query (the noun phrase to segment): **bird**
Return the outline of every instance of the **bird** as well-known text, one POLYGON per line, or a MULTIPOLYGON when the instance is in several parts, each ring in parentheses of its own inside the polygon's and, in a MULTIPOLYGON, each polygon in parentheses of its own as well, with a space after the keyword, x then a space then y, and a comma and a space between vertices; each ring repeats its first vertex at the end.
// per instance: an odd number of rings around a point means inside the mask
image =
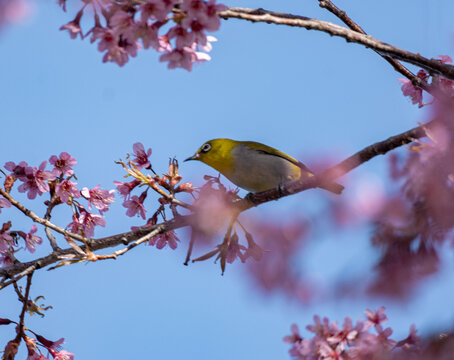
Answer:
MULTIPOLYGON (((218 171, 234 184, 239 187, 253 193, 279 188, 287 182, 309 177, 314 176, 313 172, 301 162, 283 152, 261 143, 252 141, 240 141, 224 138, 220 138, 207 141, 198 149, 194 155, 183 161, 196 160, 204 163, 218 171)), ((319 187, 339 195, 345 187, 335 182, 328 182, 320 185, 319 187)))

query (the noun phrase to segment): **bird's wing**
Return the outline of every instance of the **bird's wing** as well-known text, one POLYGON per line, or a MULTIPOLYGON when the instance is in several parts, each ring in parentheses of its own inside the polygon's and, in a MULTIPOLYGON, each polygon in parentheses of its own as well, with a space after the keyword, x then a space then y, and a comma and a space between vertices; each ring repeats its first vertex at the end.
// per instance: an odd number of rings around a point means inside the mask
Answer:
POLYGON ((243 144, 256 151, 270 155, 276 156, 284 159, 301 168, 302 170, 312 174, 312 171, 302 163, 301 162, 285 153, 278 150, 269 146, 256 142, 248 141, 244 141, 243 144))

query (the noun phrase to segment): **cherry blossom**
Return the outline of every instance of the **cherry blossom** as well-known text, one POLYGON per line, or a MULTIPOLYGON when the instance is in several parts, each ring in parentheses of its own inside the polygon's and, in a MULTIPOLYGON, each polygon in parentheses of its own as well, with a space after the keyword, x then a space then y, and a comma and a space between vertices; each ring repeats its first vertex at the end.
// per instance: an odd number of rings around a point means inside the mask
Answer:
POLYGON ((49 160, 50 164, 54 165, 54 169, 51 171, 57 175, 70 176, 74 174, 72 167, 77 164, 77 163, 76 159, 72 157, 66 152, 61 152, 58 158, 56 155, 52 155, 49 160))
POLYGON ((1 214, 1 209, 4 208, 10 208, 12 206, 10 202, 6 199, 2 197, 0 197, 0 212, 1 214))
MULTIPOLYGON (((404 96, 409 96, 411 99, 413 104, 418 104, 419 108, 423 106, 422 100, 423 101, 422 89, 420 87, 414 86, 410 80, 402 78, 401 78, 397 80, 403 83, 401 89, 404 96)), ((428 77, 428 73, 424 70, 420 70, 417 74, 417 76, 425 81, 427 81, 428 77)))
POLYGON ((55 190, 56 194, 58 195, 60 199, 63 203, 67 203, 71 198, 76 198, 80 197, 80 193, 78 189, 75 187, 76 183, 73 182, 69 180, 64 180, 62 181, 56 185, 55 190))
POLYGON ((17 166, 14 162, 9 162, 5 163, 4 167, 11 172, 13 176, 17 179, 21 180, 22 179, 26 179, 25 168, 29 167, 28 166, 28 165, 25 161, 21 161, 17 166))
POLYGON ((92 210, 92 205, 100 211, 100 213, 104 212, 109 210, 109 206, 114 200, 114 194, 115 190, 109 190, 100 189, 100 185, 97 185, 96 187, 90 190, 86 187, 82 188, 81 195, 89 201, 89 209, 92 210))
POLYGON ((147 168, 151 167, 151 162, 150 164, 149 157, 150 157, 152 152, 151 148, 149 148, 146 152, 142 143, 138 142, 133 145, 133 149, 135 157, 132 161, 139 169, 143 168, 147 169, 147 168))
POLYGON ((130 199, 131 193, 132 190, 139 185, 140 185, 141 181, 137 179, 132 180, 134 181, 128 182, 122 182, 114 181, 114 183, 117 187, 117 191, 122 195, 123 195, 125 200, 126 200, 130 199))
POLYGON ((25 239, 25 244, 27 249, 30 253, 34 253, 35 251, 36 245, 38 245, 42 243, 42 238, 38 236, 34 235, 37 231, 38 229, 36 225, 32 225, 31 228, 30 232, 26 234, 25 239))
POLYGON ((98 41, 98 50, 104 53, 103 62, 115 62, 121 67, 129 61, 129 57, 135 57, 142 47, 139 41, 141 39, 144 49, 152 47, 159 52, 165 53, 160 58, 160 62, 168 62, 168 68, 175 68, 180 67, 190 71, 193 63, 211 60, 207 53, 211 50, 210 37, 205 33, 219 30, 220 24, 220 19, 217 13, 226 9, 224 5, 219 4, 214 0, 207 1, 199 0, 184 0, 180 2, 176 0, 147 0, 142 2, 132 3, 130 7, 123 7, 111 0, 107 0, 103 2, 86 2, 74 20, 61 27, 61 30, 68 30, 72 39, 82 34, 80 27, 81 17, 86 6, 91 6, 95 9, 94 20, 94 25, 84 36, 91 34, 90 42, 98 41), (179 4, 179 11, 174 12, 174 7, 179 4), (105 23, 102 23, 100 13, 104 17, 105 23), (167 23, 174 25, 164 27, 167 23), (98 11, 97 7, 101 7, 102 11, 98 11))
POLYGON ((391 358, 392 355, 402 355, 402 359, 406 359, 408 355, 405 351, 417 351, 419 340, 415 335, 416 331, 414 326, 411 327, 409 337, 399 342, 388 338, 393 332, 389 327, 383 331, 379 328, 370 326, 365 324, 372 319, 374 324, 385 322, 386 317, 383 306, 376 312, 366 311, 367 317, 366 323, 360 319, 354 327, 351 318, 346 318, 340 330, 336 322, 331 322, 325 317, 322 322, 318 316, 314 316, 315 325, 308 325, 307 329, 315 335, 311 338, 303 338, 300 334, 298 328, 294 323, 291 327, 291 335, 284 336, 283 341, 292 345, 289 351, 289 355, 299 360, 346 359, 356 359, 391 358), (368 332, 371 329, 375 329, 377 333, 368 332))
POLYGON ((366 317, 367 315, 367 320, 365 324, 366 328, 368 328, 374 326, 377 331, 377 332, 381 332, 382 330, 381 324, 385 323, 387 321, 387 317, 385 313, 384 314, 385 308, 386 307, 382 306, 375 312, 368 309, 365 311, 366 317))
POLYGON ((80 207, 80 212, 79 216, 73 214, 73 221, 67 225, 71 232, 83 235, 85 237, 90 237, 94 235, 94 230, 95 226, 103 226, 107 225, 105 219, 101 215, 89 213, 84 209, 80 207))
POLYGON ((6 231, 2 232, 0 232, 0 253, 3 254, 7 254, 5 253, 9 250, 13 240, 12 236, 6 231))
POLYGON ((25 176, 20 176, 19 180, 25 182, 17 188, 19 192, 27 192, 27 196, 30 200, 36 198, 36 195, 42 195, 42 194, 50 191, 48 181, 55 180, 56 176, 53 172, 45 171, 46 164, 47 166, 47 161, 43 161, 40 165, 38 169, 34 166, 33 168, 28 166, 24 168, 25 176))
POLYGON ((157 249, 162 249, 168 244, 171 249, 174 250, 176 249, 178 244, 176 243, 180 241, 173 230, 166 233, 158 235, 149 240, 148 244, 152 246, 155 245, 157 249))
POLYGON ((64 25, 60 27, 60 30, 68 30, 71 39, 75 39, 79 34, 82 40, 83 39, 83 35, 82 31, 80 27, 80 20, 83 14, 83 9, 77 13, 75 19, 64 25))
POLYGON ((126 213, 126 215, 132 217, 138 214, 144 219, 146 218, 146 210, 143 204, 145 197, 143 196, 137 197, 139 196, 135 195, 131 197, 130 198, 130 199, 123 202, 123 206, 127 208, 128 209, 126 213))

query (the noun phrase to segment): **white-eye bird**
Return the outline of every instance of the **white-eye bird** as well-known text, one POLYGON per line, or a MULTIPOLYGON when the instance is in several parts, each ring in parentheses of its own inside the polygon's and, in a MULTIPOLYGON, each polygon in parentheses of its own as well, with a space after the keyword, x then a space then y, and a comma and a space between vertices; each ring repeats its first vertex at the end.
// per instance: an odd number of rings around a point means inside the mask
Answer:
MULTIPOLYGON (((305 165, 292 157, 278 150, 263 144, 251 141, 237 141, 229 139, 222 138, 210 140, 204 143, 193 156, 184 160, 198 160, 208 165, 217 170, 237 186, 253 193, 277 188, 286 182, 315 175, 305 165)), ((344 188, 341 184, 333 182, 321 185, 320 187, 336 194, 340 194, 344 188)))

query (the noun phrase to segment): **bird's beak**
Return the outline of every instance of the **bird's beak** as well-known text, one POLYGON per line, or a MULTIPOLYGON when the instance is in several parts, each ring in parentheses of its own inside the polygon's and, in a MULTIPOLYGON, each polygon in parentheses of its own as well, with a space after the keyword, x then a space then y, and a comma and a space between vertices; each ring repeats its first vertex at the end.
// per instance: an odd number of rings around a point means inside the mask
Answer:
POLYGON ((183 161, 185 162, 191 160, 198 160, 199 156, 199 154, 197 153, 193 155, 194 156, 188 157, 188 158, 183 161))

